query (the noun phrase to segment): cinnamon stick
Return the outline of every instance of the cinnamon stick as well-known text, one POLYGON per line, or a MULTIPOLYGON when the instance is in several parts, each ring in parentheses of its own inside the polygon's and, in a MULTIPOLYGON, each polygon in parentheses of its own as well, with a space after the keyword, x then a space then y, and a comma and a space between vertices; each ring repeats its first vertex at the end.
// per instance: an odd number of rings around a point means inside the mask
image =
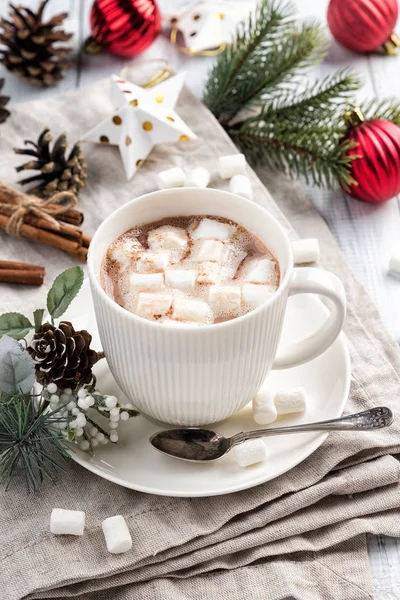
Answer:
MULTIPOLYGON (((59 229, 55 229, 52 223, 43 219, 38 218, 32 215, 26 215, 24 218, 24 222, 29 225, 39 228, 54 232, 71 238, 81 242, 82 236, 82 232, 70 226, 59 223, 59 229)), ((11 207, 0 207, 0 215, 11 216, 13 211, 11 207)))
POLYGON ((20 261, 14 261, 0 260, 0 270, 6 270, 4 269, 10 270, 39 271, 45 274, 45 269, 44 267, 28 263, 18 262, 20 261))
MULTIPOLYGON (((51 232, 23 223, 21 226, 20 231, 21 236, 33 241, 40 242, 64 251, 85 263, 86 260, 87 252, 83 252, 84 248, 78 243, 51 232)), ((5 215, 0 215, 0 229, 6 229, 9 220, 5 215)))
POLYGON ((10 269, 0 269, 0 282, 11 283, 23 284, 30 285, 37 285, 39 286, 43 284, 44 276, 45 275, 44 271, 28 269, 27 270, 17 269, 14 270, 10 269))
POLYGON ((89 248, 90 242, 91 242, 91 238, 90 237, 83 234, 82 235, 81 242, 83 247, 88 248, 89 248))

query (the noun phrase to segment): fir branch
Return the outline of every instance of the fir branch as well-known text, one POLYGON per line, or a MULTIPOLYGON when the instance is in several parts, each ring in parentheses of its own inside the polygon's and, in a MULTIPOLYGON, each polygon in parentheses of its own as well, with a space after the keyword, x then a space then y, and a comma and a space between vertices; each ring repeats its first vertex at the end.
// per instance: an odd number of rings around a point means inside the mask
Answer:
POLYGON ((205 89, 204 101, 216 117, 223 123, 229 123, 242 108, 258 104, 269 95, 273 96, 277 93, 279 86, 298 77, 301 72, 315 62, 322 59, 326 46, 319 27, 315 25, 303 25, 299 27, 290 18, 292 11, 291 5, 273 0, 262 0, 257 9, 254 18, 250 17, 246 23, 239 25, 236 38, 219 57, 209 76, 205 89))
POLYGON ((396 98, 389 98, 384 100, 372 99, 361 107, 365 117, 368 120, 375 119, 388 120, 400 126, 400 101, 396 98))
POLYGON ((10 396, 1 395, 0 400, 0 480, 5 481, 8 487, 16 470, 21 470, 24 474, 28 491, 36 491, 42 481, 47 478, 55 484, 57 471, 64 470, 64 463, 70 456, 65 446, 65 439, 60 431, 55 430, 55 426, 64 420, 60 413, 61 408, 56 411, 46 411, 39 399, 39 409, 35 405, 34 398, 19 393, 15 393, 10 396))

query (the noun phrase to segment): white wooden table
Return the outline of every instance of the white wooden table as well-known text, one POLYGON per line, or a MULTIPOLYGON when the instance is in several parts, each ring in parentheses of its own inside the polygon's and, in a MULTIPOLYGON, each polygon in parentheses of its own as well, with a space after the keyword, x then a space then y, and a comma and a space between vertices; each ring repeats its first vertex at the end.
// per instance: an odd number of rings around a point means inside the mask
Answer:
MULTIPOLYGON (((396 340, 400 340, 400 282, 387 276, 387 265, 391 250, 400 249, 400 208, 399 197, 378 208, 354 201, 341 192, 333 193, 314 188, 308 189, 315 205, 327 222, 355 273, 369 291, 380 310, 383 321, 396 340)), ((92 0, 54 0, 47 8, 48 14, 64 11, 69 13, 66 29, 75 33, 72 42, 75 50, 72 67, 67 73, 65 78, 56 88, 46 89, 32 88, 10 75, 0 66, 0 77, 6 76, 5 94, 12 96, 12 103, 55 96, 71 89, 87 85, 100 78, 119 72, 127 63, 120 59, 104 54, 94 57, 87 57, 78 51, 89 32, 88 15, 92 0)), ((353 54, 332 43, 325 61, 314 69, 321 76, 343 67, 350 67, 361 75, 365 83, 359 100, 375 95, 379 97, 400 96, 400 57, 361 56, 353 54)), ((375 596, 377 600, 400 600, 400 540, 378 536, 370 536, 369 549, 374 581, 375 596)), ((188 58, 176 52, 166 37, 160 36, 150 49, 142 55, 143 59, 164 57, 176 71, 187 69, 186 83, 201 98, 203 83, 213 58, 188 58)), ((299 16, 317 18, 325 24, 328 0, 296 0, 299 16)), ((184 0, 158 0, 164 14, 171 14, 177 7, 188 5, 184 0)), ((0 14, 4 17, 7 13, 7 0, 0 0, 0 14)), ((22 4, 34 9, 40 0, 22 0, 22 4)), ((255 0, 250 0, 246 3, 250 8, 255 0)))

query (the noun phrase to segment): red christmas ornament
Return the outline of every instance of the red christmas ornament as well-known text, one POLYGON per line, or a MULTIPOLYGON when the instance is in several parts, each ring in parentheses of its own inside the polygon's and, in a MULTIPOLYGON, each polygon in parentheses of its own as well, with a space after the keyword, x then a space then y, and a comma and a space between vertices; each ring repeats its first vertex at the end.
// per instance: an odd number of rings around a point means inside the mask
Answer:
POLYGON ((353 51, 362 53, 374 51, 382 47, 389 54, 394 54, 400 42, 393 32, 398 16, 398 5, 397 0, 330 0, 327 16, 328 23, 332 34, 339 44, 353 51))
POLYGON ((355 142, 355 146, 345 153, 348 155, 360 155, 351 161, 351 175, 359 185, 350 185, 350 190, 344 190, 358 200, 377 204, 385 202, 400 193, 400 127, 390 121, 382 120, 374 120, 366 121, 360 109, 356 108, 345 113, 345 119, 348 125, 347 139, 355 142))
POLYGON ((161 30, 161 15, 155 0, 95 0, 90 12, 90 23, 92 36, 85 41, 85 51, 90 54, 95 54, 105 49, 114 54, 123 57, 132 57, 142 52, 150 45, 161 30))

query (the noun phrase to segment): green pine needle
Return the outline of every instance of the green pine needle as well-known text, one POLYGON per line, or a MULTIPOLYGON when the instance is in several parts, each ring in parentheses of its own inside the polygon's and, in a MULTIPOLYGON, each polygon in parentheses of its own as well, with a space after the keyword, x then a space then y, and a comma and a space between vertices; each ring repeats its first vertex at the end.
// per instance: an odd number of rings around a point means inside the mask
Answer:
POLYGON ((396 97, 382 100, 374 99, 365 104, 362 105, 362 110, 366 119, 378 119, 391 121, 400 127, 400 102, 396 97))
POLYGON ((291 19, 292 5, 276 0, 261 0, 254 17, 250 15, 247 21, 239 25, 236 38, 218 58, 209 75, 205 88, 204 100, 211 111, 220 121, 226 123, 233 119, 240 110, 257 104, 270 95, 275 96, 278 86, 297 78, 302 71, 322 58, 326 50, 326 45, 319 26, 315 24, 304 24, 299 26, 291 19))
POLYGON ((18 470, 24 473, 26 484, 28 491, 36 491, 43 480, 48 479, 55 484, 57 472, 65 470, 64 463, 70 457, 65 445, 65 439, 60 432, 53 426, 64 419, 57 411, 46 411, 42 408, 36 409, 34 398, 16 393, 10 396, 1 395, 0 400, 0 480, 6 482, 8 488, 14 474, 18 470))

